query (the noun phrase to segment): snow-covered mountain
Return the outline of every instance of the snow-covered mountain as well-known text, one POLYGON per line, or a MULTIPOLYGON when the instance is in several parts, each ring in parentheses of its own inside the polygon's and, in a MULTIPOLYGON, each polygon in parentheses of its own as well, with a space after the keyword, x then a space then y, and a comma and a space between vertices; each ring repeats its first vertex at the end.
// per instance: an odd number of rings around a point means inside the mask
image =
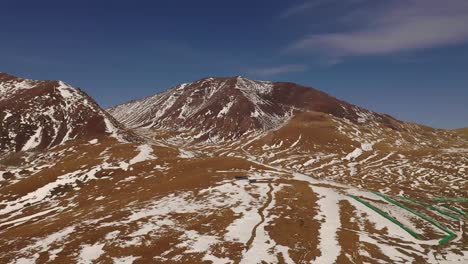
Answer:
POLYGON ((372 112, 337 99, 317 90, 290 83, 255 81, 242 78, 209 78, 175 87, 164 93, 115 107, 109 110, 115 117, 133 130, 126 130, 84 93, 61 82, 26 80, 3 74, 0 78, 0 141, 5 152, 45 148, 41 151, 0 156, 0 263, 295 263, 468 263, 467 231, 468 141, 466 130, 442 130, 399 121, 389 116, 372 112), (136 133, 139 140, 116 140, 112 137, 128 136, 134 138, 136 133))
POLYGON ((47 148, 61 144, 71 139, 95 137, 101 135, 111 135, 118 136, 121 126, 91 98, 84 92, 60 81, 38 81, 20 78, 0 72, 0 152, 13 152, 47 148))
POLYGON ((199 139, 205 139, 209 137, 228 138, 236 138, 248 132, 276 128, 292 117, 295 111, 321 112, 356 123, 380 123, 393 128, 398 129, 401 123, 390 116, 378 114, 339 100, 327 94, 317 90, 292 83, 261 81, 252 80, 238 76, 229 78, 206 78, 190 83, 182 84, 172 88, 165 92, 141 99, 122 104, 108 109, 113 116, 129 128, 150 128, 194 132, 199 139))

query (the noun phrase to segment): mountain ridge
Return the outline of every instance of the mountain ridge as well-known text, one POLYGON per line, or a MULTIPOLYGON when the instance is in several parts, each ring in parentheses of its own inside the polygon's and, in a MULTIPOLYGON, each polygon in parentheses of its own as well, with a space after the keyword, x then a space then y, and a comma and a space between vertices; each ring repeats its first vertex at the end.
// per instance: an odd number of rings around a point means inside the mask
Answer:
POLYGON ((401 129, 402 122, 386 114, 380 114, 343 101, 317 89, 289 82, 276 82, 252 80, 239 76, 234 77, 208 77, 189 83, 185 83, 174 86, 165 91, 139 99, 132 100, 106 109, 118 120, 129 128, 146 127, 173 129, 180 129, 204 131, 203 138, 208 133, 213 133, 219 137, 236 138, 252 130, 259 130, 263 131, 277 127, 284 122, 291 116, 293 111, 314 111, 323 112, 341 118, 346 118, 356 123, 365 123, 369 117, 373 121, 381 122, 394 129, 401 129), (201 124, 212 123, 213 129, 195 124, 201 124), (240 127, 230 127, 228 123, 240 124, 240 127), (188 116, 196 120, 187 120, 188 116), (227 130, 236 131, 230 134, 227 130), (159 105, 163 109, 158 109, 159 105))
POLYGON ((98 136, 111 135, 118 137, 124 137, 123 128, 117 121, 99 106, 95 100, 82 90, 71 86, 61 81, 49 80, 34 80, 17 77, 4 73, 0 73, 0 119, 2 125, 0 129, 0 152, 35 150, 44 149, 63 144, 69 140, 79 138, 90 138, 98 136))

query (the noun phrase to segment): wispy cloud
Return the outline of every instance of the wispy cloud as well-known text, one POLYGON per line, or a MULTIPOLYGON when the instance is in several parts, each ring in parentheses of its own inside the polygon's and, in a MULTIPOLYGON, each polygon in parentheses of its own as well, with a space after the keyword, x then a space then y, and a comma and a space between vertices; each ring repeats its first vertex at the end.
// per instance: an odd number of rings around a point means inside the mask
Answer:
POLYGON ((302 13, 310 9, 321 6, 330 2, 331 1, 337 1, 335 0, 310 0, 312 1, 307 1, 290 7, 283 11, 280 15, 280 17, 288 17, 302 13))
POLYGON ((308 35, 292 44, 287 50, 299 52, 325 52, 329 57, 340 58, 351 56, 374 55, 387 54, 437 47, 468 42, 468 0, 394 0, 367 12, 365 16, 361 12, 351 13, 346 17, 347 22, 359 13, 359 20, 357 16, 355 21, 363 21, 352 30, 343 32, 315 34, 308 35))
POLYGON ((308 0, 285 9, 280 15, 280 17, 285 18, 297 15, 305 14, 308 11, 324 7, 328 7, 334 5, 338 5, 342 7, 346 8, 350 5, 354 5, 359 4, 367 0, 308 0))
POLYGON ((251 69, 249 72, 249 74, 267 77, 269 76, 273 76, 283 74, 297 72, 303 72, 307 70, 307 66, 302 64, 285 64, 287 65, 283 65, 272 67, 267 67, 263 68, 251 69))

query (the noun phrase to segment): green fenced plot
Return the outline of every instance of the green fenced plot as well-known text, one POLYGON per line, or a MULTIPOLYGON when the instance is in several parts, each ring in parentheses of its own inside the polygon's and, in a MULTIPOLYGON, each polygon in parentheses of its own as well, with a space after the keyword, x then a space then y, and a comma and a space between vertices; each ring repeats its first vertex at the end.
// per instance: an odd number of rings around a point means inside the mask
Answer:
POLYGON ((446 211, 440 209, 432 205, 419 201, 412 199, 408 197, 402 196, 397 196, 400 198, 406 201, 425 207, 429 209, 437 212, 441 214, 456 220, 460 220, 460 218, 456 215, 446 211))
POLYGON ((467 216, 468 214, 461 210, 457 208, 451 206, 447 204, 442 204, 441 206, 446 208, 463 216, 467 216))
POLYGON ((416 238, 419 238, 420 235, 414 231, 404 225, 396 219, 380 209, 365 201, 356 196, 350 195, 348 195, 352 198, 368 207, 392 222, 397 225, 403 229, 411 235, 416 238))
POLYGON ((412 213, 421 218, 429 222, 438 228, 448 234, 446 236, 440 240, 439 239, 439 244, 443 244, 445 243, 456 236, 453 232, 445 227, 435 220, 425 214, 415 210, 401 203, 382 194, 377 192, 372 192, 385 200, 412 213))

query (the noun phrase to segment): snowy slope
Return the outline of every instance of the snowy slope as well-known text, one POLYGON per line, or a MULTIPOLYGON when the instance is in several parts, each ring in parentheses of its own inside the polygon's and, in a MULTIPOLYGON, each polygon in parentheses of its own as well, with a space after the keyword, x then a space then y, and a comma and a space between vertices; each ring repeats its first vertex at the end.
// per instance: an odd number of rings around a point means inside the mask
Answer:
POLYGON ((200 138, 209 136, 234 137, 242 134, 250 130, 263 129, 270 129, 280 124, 290 116, 290 110, 261 97, 267 97, 271 92, 273 83, 252 81, 237 77, 239 78, 207 78, 192 83, 179 85, 163 93, 114 107, 108 110, 116 119, 131 128, 140 127, 147 127, 182 131, 191 130, 197 133, 200 138))
MULTIPOLYGON (((441 203, 433 200, 433 196, 463 197, 463 190, 453 191, 454 186, 466 186, 466 182, 433 184, 441 189, 421 188, 426 180, 413 177, 414 186, 402 184, 382 173, 372 175, 357 184, 333 178, 331 172, 319 178, 316 171, 299 173, 296 168, 283 163, 266 162, 256 153, 255 140, 238 140, 232 145, 193 145, 195 156, 176 145, 126 144, 105 138, 84 143, 74 142, 61 149, 57 148, 43 153, 20 168, 8 168, 8 176, 0 171, 0 242, 0 263, 264 263, 466 263, 468 256, 466 244, 466 221, 461 210, 466 210, 466 204, 455 200, 441 203), (435 219, 440 225, 436 225, 382 198, 378 194, 383 194, 435 219), (430 208, 409 203, 398 195, 403 195, 434 206, 430 208), (454 236, 443 245, 437 245, 446 235, 441 226, 453 232, 454 236), (444 204, 460 210, 447 216, 444 204), (395 223, 400 223, 420 235, 415 237, 395 223), (217 152, 229 152, 235 155, 212 155, 217 152), (251 181, 235 178, 241 175, 247 176, 251 181), (46 167, 37 171, 38 165, 44 163, 46 167), (378 210, 390 216, 385 217, 378 210)), ((391 169, 402 166, 409 177, 411 171, 423 166, 414 157, 412 164, 391 164, 392 157, 383 158, 383 150, 369 143, 359 145, 362 152, 350 150, 349 159, 360 163, 370 152, 380 155, 367 161, 367 167, 374 166, 391 169)), ((444 156, 433 156, 432 161, 445 160, 444 165, 456 166, 466 160, 468 151, 444 156)), ((298 146, 308 139, 305 134, 294 141, 281 143, 261 148, 281 156, 280 148, 298 146)), ((313 152, 301 154, 320 159, 325 157, 313 152)), ((440 172, 444 169, 431 164, 426 168, 440 172)), ((344 162, 339 157, 334 156, 337 162, 344 162)), ((420 157, 419 161, 425 161, 429 157, 420 157)), ((302 152, 289 153, 297 156, 302 152)))
POLYGON ((83 92, 60 81, 37 81, 19 78, 0 72, 0 152, 26 151, 36 149, 42 149, 58 145, 75 138, 84 138, 102 135, 113 135, 119 138, 120 125, 109 115, 98 106, 95 101, 83 92))
POLYGON ((344 102, 317 90, 291 83, 286 83, 252 80, 238 76, 230 78, 206 78, 191 83, 179 85, 165 92, 142 99, 133 101, 107 109, 115 118, 130 128, 151 128, 195 132, 200 139, 215 138, 236 138, 248 132, 257 131, 262 131, 278 127, 290 118, 297 111, 317 111, 326 113, 358 123, 370 123, 375 122, 384 123, 390 126, 397 127, 400 122, 390 117, 375 113, 344 102))
POLYGON ((210 78, 178 86, 164 93, 109 109, 114 116, 136 131, 147 142, 124 142, 100 135, 122 136, 120 126, 82 92, 60 82, 37 82, 3 75, 0 89, 1 125, 7 124, 2 136, 23 131, 23 137, 14 136, 17 149, 41 148, 52 142, 46 135, 56 135, 58 144, 72 138, 87 138, 23 157, 24 163, 9 165, 0 158, 0 263, 395 263, 468 263, 466 212, 468 141, 453 132, 404 123, 344 102, 316 90, 289 83, 254 81, 243 78, 210 78), (190 134, 220 139, 245 135, 235 140, 218 141, 215 145, 203 140, 194 144, 190 134), (64 130, 53 130, 56 124, 65 124, 64 130))

